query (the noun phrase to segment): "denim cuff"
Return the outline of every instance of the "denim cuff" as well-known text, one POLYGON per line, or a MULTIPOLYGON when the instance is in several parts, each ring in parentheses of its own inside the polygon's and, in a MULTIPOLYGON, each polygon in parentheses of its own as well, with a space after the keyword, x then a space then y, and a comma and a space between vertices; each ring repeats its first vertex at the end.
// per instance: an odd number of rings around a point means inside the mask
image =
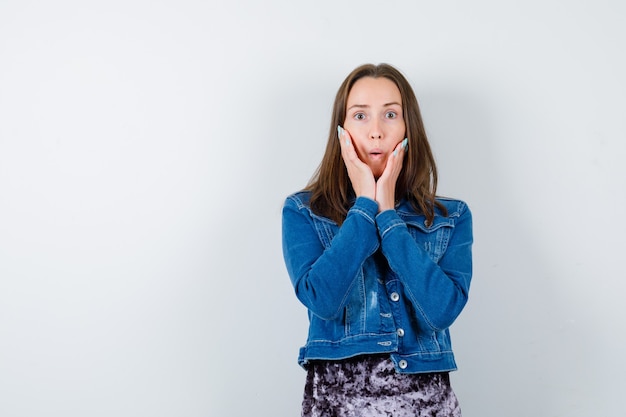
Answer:
POLYGON ((354 205, 349 209, 348 216, 352 213, 357 213, 361 215, 367 219, 370 223, 375 224, 376 215, 378 211, 378 203, 370 198, 364 197, 358 197, 355 201, 354 205))
POLYGON ((406 224, 398 215, 395 209, 390 209, 384 211, 380 213, 376 216, 376 222, 381 239, 385 237, 385 235, 395 228, 398 227, 402 227, 406 229, 406 224))

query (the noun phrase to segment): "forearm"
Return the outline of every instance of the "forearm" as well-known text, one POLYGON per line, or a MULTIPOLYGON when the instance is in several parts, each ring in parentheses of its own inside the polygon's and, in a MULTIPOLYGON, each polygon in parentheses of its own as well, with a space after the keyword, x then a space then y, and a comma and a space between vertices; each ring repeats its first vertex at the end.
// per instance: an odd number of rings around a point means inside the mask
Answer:
POLYGON ((471 220, 465 219, 457 223, 451 232, 451 237, 445 252, 438 263, 434 262, 426 250, 418 244, 409 232, 407 226, 394 210, 388 210, 377 215, 378 230, 381 237, 381 249, 391 268, 403 285, 406 296, 415 309, 417 321, 437 331, 449 327, 460 313, 467 302, 471 273, 471 220))
POLYGON ((304 305, 315 314, 326 319, 331 319, 340 314, 364 262, 380 246, 374 218, 378 207, 375 201, 360 197, 349 211, 345 220, 331 241, 322 243, 319 232, 311 222, 306 209, 299 209, 291 204, 286 204, 283 213, 283 249, 286 265, 297 296, 304 305))

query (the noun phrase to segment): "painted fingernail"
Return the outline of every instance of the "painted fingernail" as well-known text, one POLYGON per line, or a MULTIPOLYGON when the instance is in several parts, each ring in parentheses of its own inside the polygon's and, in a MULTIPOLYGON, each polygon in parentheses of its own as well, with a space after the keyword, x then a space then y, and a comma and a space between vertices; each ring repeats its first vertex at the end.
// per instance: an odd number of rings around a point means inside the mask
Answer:
POLYGON ((402 147, 403 149, 407 147, 408 145, 408 138, 405 138, 402 142, 402 147))
POLYGON ((393 156, 397 156, 398 150, 397 149, 393 151, 393 156))
POLYGON ((337 128, 337 132, 339 137, 341 137, 343 132, 343 128, 342 127, 338 125, 337 128))

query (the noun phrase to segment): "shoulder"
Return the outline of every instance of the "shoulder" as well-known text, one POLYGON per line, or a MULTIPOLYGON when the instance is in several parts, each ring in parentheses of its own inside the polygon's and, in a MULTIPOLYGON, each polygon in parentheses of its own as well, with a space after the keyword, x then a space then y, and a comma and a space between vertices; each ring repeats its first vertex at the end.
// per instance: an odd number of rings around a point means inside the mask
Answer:
MULTIPOLYGON (((439 207, 435 207, 435 217, 461 217, 464 213, 469 212, 469 208, 465 202, 461 200, 444 197, 437 197, 436 201, 444 207, 447 214, 439 207)), ((397 211, 406 215, 419 216, 423 216, 423 214, 415 212, 412 204, 406 200, 402 200, 397 207, 397 211)))
POLYGON ((413 226, 426 231, 435 230, 443 226, 450 226, 454 227, 457 223, 467 219, 471 219, 471 214, 467 205, 464 201, 450 198, 438 197, 435 199, 446 210, 444 211, 440 206, 435 207, 435 215, 432 224, 427 224, 425 215, 420 212, 416 212, 411 203, 405 200, 400 203, 396 209, 398 214, 409 226, 413 226))
MULTIPOLYGON (((456 199, 444 197, 437 197, 436 200, 438 202, 446 208, 447 212, 447 217, 460 217, 464 215, 469 215, 470 211, 468 205, 464 201, 456 199)), ((442 210, 437 209, 435 215, 443 216, 442 210)))
POLYGON ((310 207, 310 202, 311 192, 306 190, 303 190, 296 192, 287 196, 285 202, 285 206, 294 206, 299 209, 308 208, 310 207))
POLYGON ((336 222, 328 218, 314 212, 310 205, 311 191, 307 190, 302 190, 287 196, 283 208, 283 216, 287 213, 293 213, 297 212, 299 216, 303 216, 314 222, 320 222, 329 223, 336 226, 336 222))
POLYGON ((286 197, 282 212, 283 224, 296 224, 307 223, 312 225, 317 228, 321 227, 320 225, 324 224, 333 226, 338 225, 332 220, 314 213, 310 205, 311 191, 303 190, 289 195, 286 197))

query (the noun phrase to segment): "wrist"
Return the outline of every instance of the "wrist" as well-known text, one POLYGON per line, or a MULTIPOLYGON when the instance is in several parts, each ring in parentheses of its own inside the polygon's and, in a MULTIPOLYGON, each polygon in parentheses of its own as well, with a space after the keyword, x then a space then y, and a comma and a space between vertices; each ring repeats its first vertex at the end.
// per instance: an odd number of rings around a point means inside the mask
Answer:
POLYGON ((376 200, 376 191, 375 186, 368 186, 366 185, 354 190, 355 192, 356 197, 366 197, 372 200, 376 200))
POLYGON ((379 212, 381 212, 387 210, 394 210, 395 208, 395 201, 393 197, 393 196, 386 195, 382 195, 378 194, 376 197, 376 199, 379 205, 379 212))
POLYGON ((387 204, 383 204, 379 203, 379 208, 378 213, 382 213, 384 211, 391 210, 395 210, 395 207, 392 203, 391 205, 387 204))

